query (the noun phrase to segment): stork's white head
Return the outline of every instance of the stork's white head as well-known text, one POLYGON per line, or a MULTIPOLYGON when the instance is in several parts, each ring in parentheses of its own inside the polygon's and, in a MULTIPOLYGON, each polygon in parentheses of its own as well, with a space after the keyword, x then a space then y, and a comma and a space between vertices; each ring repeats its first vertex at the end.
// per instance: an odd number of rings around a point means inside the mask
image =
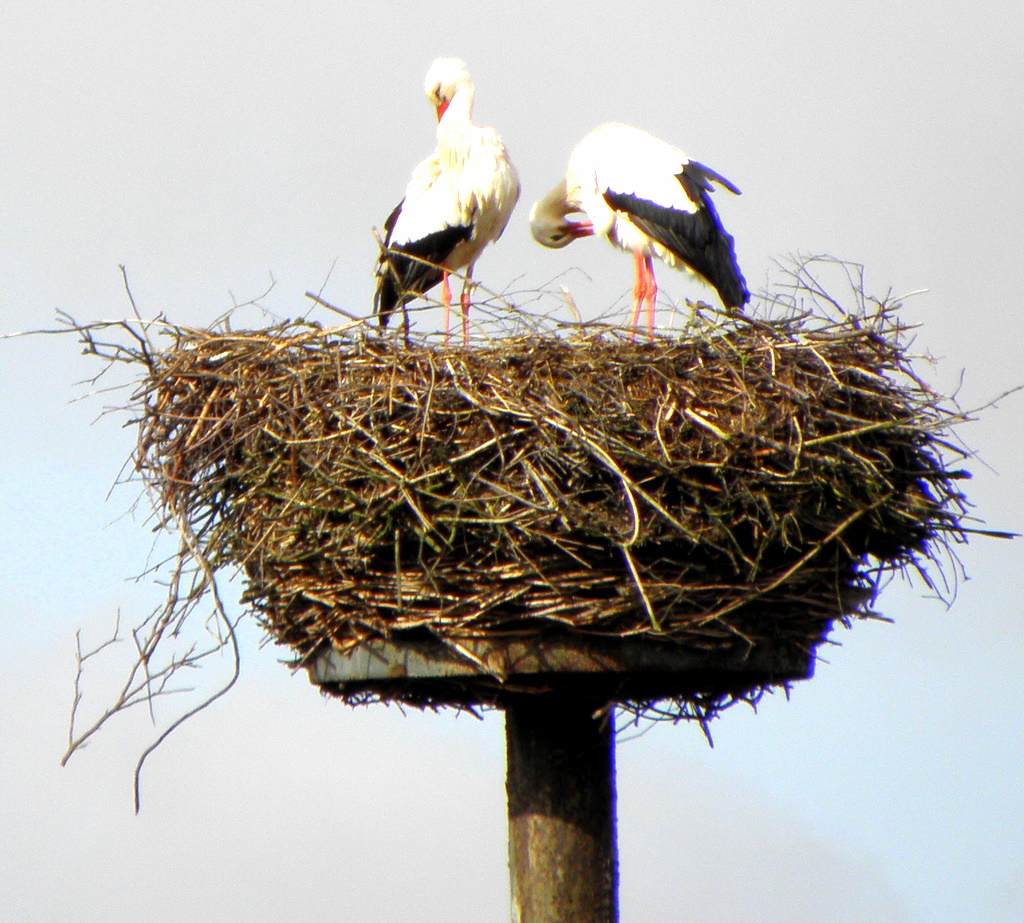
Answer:
POLYGON ((546 247, 557 249, 564 247, 579 237, 589 236, 594 233, 593 224, 588 220, 570 220, 565 216, 577 210, 568 204, 566 194, 566 186, 564 180, 545 196, 534 204, 530 213, 530 226, 531 232, 536 241, 546 247))
POLYGON ((439 122, 457 92, 467 92, 472 97, 473 85, 464 62, 456 58, 437 58, 430 67, 425 78, 425 93, 436 110, 439 122))

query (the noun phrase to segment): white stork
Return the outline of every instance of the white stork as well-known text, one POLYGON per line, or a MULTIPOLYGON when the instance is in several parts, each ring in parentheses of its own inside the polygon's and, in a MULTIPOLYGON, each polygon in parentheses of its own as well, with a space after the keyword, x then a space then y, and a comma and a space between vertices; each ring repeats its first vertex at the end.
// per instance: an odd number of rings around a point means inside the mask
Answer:
POLYGON ((383 328, 394 310, 441 282, 447 342, 451 296, 447 274, 466 268, 461 303, 464 342, 469 338, 468 316, 474 266, 483 249, 502 235, 519 197, 520 183, 500 137, 494 129, 475 126, 471 120, 474 88, 463 61, 451 58, 437 58, 429 68, 425 81, 425 93, 437 111, 437 150, 415 168, 404 198, 385 221, 385 248, 378 263, 375 311, 383 328))
POLYGON ((562 248, 578 237, 604 234, 613 245, 633 253, 636 276, 631 326, 637 327, 641 306, 645 303, 648 331, 653 330, 657 288, 652 259, 655 255, 672 268, 688 271, 715 287, 725 307, 740 310, 750 297, 735 257, 733 238, 725 231, 709 196, 715 181, 737 195, 740 191, 720 174, 686 156, 683 152, 642 130, 614 122, 593 129, 572 152, 564 179, 530 210, 531 233, 538 242, 550 248, 562 248), (570 220, 565 216, 583 212, 587 220, 570 220))

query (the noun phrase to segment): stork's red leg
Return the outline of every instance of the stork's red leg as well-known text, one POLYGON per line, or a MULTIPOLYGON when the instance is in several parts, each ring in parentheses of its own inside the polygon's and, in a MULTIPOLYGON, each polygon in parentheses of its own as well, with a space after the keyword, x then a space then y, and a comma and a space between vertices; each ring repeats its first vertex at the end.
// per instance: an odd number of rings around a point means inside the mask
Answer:
POLYGON ((644 270, 645 266, 645 259, 643 255, 640 251, 634 251, 635 280, 633 294, 633 304, 630 322, 630 326, 634 331, 639 321, 641 307, 644 297, 646 283, 644 270))
POLYGON ((655 307, 658 288, 654 272, 652 256, 638 251, 634 251, 635 281, 633 296, 634 300, 630 323, 634 337, 640 318, 641 308, 645 307, 645 316, 648 332, 653 332, 655 324, 655 307))
POLYGON ((474 284, 471 277, 472 267, 470 267, 467 272, 462 291, 461 298, 463 341, 465 346, 469 346, 469 312, 471 301, 471 292, 474 284))
POLYGON ((653 258, 649 253, 645 259, 645 265, 647 309, 647 327, 649 333, 653 333, 655 326, 655 307, 658 288, 653 266, 653 258))
POLYGON ((462 343, 465 347, 469 345, 469 307, 470 303, 469 294, 473 284, 467 279, 465 284, 462 288, 462 343))
POLYGON ((449 280, 449 274, 443 271, 442 280, 442 299, 444 322, 444 345, 448 346, 450 331, 450 316, 451 290, 449 280))

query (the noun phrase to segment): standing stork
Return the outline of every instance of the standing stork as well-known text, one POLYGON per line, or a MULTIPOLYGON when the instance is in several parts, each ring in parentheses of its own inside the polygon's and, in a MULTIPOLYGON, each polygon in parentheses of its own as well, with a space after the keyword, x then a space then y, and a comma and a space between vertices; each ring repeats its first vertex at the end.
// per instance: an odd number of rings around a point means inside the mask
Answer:
POLYGON ((740 190, 715 171, 687 157, 682 151, 642 130, 614 122, 595 128, 572 151, 564 179, 530 210, 531 232, 539 244, 558 249, 583 236, 605 235, 612 244, 634 254, 635 280, 631 327, 636 327, 642 305, 646 305, 647 328, 653 332, 657 285, 653 268, 654 255, 671 267, 687 271, 713 286, 728 309, 741 309, 749 300, 749 293, 735 257, 733 238, 726 232, 709 196, 716 182, 737 195, 740 190), (569 220, 567 215, 583 212, 586 220, 569 220))
POLYGON ((468 344, 469 332, 468 316, 475 264, 484 248, 501 237, 519 197, 520 183, 499 134, 493 129, 472 124, 474 87, 463 61, 451 58, 438 58, 429 68, 425 81, 425 93, 435 108, 438 122, 436 151, 416 166, 403 199, 386 220, 384 248, 378 263, 375 311, 381 327, 386 326, 393 311, 441 282, 446 343, 449 335, 451 293, 448 274, 466 268, 461 297, 463 338, 468 344))

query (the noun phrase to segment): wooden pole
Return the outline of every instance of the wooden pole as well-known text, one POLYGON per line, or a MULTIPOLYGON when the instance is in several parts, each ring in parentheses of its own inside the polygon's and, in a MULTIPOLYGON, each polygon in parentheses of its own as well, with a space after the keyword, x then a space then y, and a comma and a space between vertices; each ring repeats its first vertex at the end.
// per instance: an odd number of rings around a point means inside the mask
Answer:
POLYGON ((646 638, 602 638, 545 633, 533 638, 497 636, 460 639, 458 651, 436 640, 367 639, 351 650, 326 647, 304 661, 312 682, 329 694, 458 705, 477 704, 499 705, 506 713, 510 877, 514 923, 618 923, 614 740, 611 718, 595 719, 594 714, 610 700, 653 701, 702 690, 735 691, 805 679, 813 675, 814 652, 789 641, 755 646, 752 650, 710 652, 646 638), (558 692, 509 692, 523 688, 558 688, 558 692), (500 693, 495 690, 494 675, 506 677, 500 693))
POLYGON ((618 919, 614 741, 613 715, 593 716, 601 704, 565 693, 524 694, 513 695, 505 705, 512 923, 615 923, 618 919))

